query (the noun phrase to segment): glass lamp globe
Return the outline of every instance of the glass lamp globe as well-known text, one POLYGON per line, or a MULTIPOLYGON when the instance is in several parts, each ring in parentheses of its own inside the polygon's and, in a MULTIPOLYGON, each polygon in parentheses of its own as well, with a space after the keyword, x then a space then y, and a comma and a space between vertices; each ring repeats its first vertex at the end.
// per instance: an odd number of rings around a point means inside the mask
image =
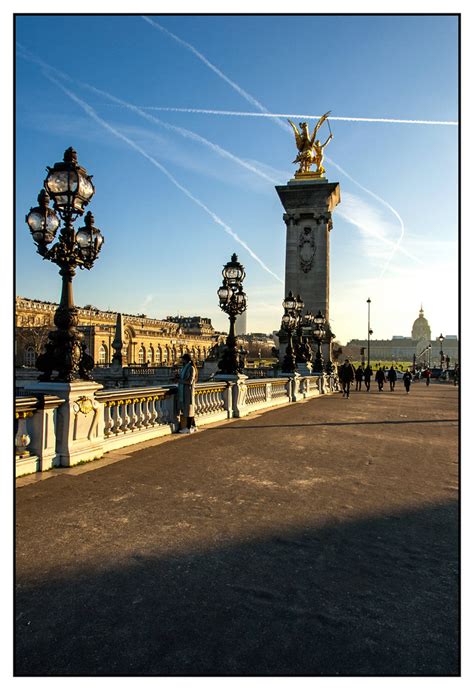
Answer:
POLYGON ((324 323, 324 317, 320 309, 315 317, 315 320, 318 325, 320 325, 324 323))
POLYGON ((283 304, 284 309, 289 310, 287 311, 292 311, 295 309, 296 305, 296 300, 293 295, 291 291, 290 291, 287 297, 287 298, 284 299, 283 304))
POLYGON ((88 175, 85 169, 78 165, 77 158, 77 152, 71 147, 65 151, 63 161, 54 164, 53 168, 47 167, 48 173, 45 183, 45 187, 53 200, 55 205, 58 210, 71 210, 74 212, 82 214, 84 208, 89 202, 95 192, 91 176, 88 175))
POLYGON ((96 258, 104 242, 104 239, 99 229, 93 226, 94 218, 90 211, 85 216, 85 226, 79 229, 76 235, 76 242, 78 246, 81 257, 86 263, 92 263, 96 258))
POLYGON ((238 256, 234 253, 231 258, 231 261, 226 264, 223 269, 223 277, 232 283, 241 282, 245 276, 244 268, 238 261, 238 256))
POLYGON ((26 217, 26 221, 32 234, 34 241, 41 244, 50 244, 54 239, 60 222, 53 210, 48 207, 50 199, 46 192, 43 189, 38 196, 39 206, 32 208, 26 217))
POLYGON ((229 301, 231 295, 231 291, 228 286, 224 285, 219 288, 217 292, 220 302, 225 303, 229 301))

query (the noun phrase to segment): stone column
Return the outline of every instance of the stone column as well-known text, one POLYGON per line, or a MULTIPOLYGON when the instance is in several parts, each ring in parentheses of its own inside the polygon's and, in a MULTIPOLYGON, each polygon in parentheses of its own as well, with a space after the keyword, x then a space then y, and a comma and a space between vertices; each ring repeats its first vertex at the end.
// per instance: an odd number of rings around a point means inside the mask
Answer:
POLYGON ((340 201, 339 183, 331 183, 324 180, 311 179, 307 180, 295 179, 290 181, 284 186, 277 186, 276 190, 285 210, 283 217, 287 227, 285 281, 285 297, 291 289, 294 295, 300 295, 305 304, 304 311, 308 310, 315 314, 320 311, 329 322, 329 291, 330 231, 332 227, 332 212, 340 201))

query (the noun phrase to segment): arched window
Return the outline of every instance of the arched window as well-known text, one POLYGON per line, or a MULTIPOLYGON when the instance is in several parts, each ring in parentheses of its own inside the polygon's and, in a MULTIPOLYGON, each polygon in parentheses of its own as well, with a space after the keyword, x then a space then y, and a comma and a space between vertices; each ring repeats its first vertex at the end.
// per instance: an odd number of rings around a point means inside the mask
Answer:
POLYGON ((148 361, 151 365, 153 363, 154 359, 154 351, 151 345, 150 345, 147 351, 147 363, 148 361))
POLYGON ((145 361, 145 349, 143 345, 139 348, 138 355, 138 362, 139 364, 143 364, 145 361))
POLYGON ((171 363, 175 363, 177 359, 177 351, 175 346, 173 346, 171 354, 171 363))
POLYGON ((107 364, 108 362, 108 357, 107 346, 103 343, 99 349, 99 364, 107 364))
POLYGON ((155 361, 157 364, 161 364, 162 360, 162 350, 160 346, 157 346, 155 353, 155 361))
POLYGON ((169 346, 166 346, 163 352, 163 364, 167 365, 170 359, 170 350, 169 346))
POLYGON ((24 354, 24 365, 28 367, 34 367, 36 362, 36 354, 34 349, 31 345, 25 349, 24 354))

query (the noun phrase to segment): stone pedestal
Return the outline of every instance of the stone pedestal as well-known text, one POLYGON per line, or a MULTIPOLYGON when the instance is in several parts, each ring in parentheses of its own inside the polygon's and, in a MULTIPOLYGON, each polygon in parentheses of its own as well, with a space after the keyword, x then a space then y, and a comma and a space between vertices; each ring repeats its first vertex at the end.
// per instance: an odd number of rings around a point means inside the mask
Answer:
POLYGON ((97 459, 103 456, 104 428, 103 406, 95 400, 95 393, 104 386, 92 381, 80 381, 71 383, 38 382, 30 386, 30 391, 57 396, 65 401, 57 408, 56 441, 56 453, 61 466, 70 466, 86 461, 97 459))
POLYGON ((292 373, 282 373, 282 376, 288 377, 288 394, 290 402, 295 402, 303 398, 303 394, 301 390, 301 375, 297 372, 292 373))
POLYGON ((320 311, 329 322, 329 265, 330 249, 329 238, 332 225, 332 212, 340 201, 339 183, 331 183, 324 180, 310 180, 297 179, 289 181, 286 186, 277 186, 276 190, 285 210, 283 217, 287 227, 285 281, 285 297, 291 290, 295 296, 299 294, 305 303, 304 311, 308 310, 315 314, 320 311))
POLYGON ((249 378, 244 374, 217 374, 213 380, 216 381, 226 381, 232 384, 232 417, 242 417, 248 414, 246 403, 247 388, 246 381, 249 378))

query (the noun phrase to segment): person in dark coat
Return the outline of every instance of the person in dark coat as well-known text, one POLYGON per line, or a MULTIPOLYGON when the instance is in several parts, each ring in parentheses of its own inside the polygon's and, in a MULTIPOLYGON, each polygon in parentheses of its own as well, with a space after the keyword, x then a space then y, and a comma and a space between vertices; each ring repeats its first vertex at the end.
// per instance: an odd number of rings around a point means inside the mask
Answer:
POLYGON ((412 380, 412 375, 409 369, 407 369, 403 376, 403 380, 407 395, 409 393, 410 387, 412 380))
POLYGON ((395 385, 397 377, 396 371, 392 365, 387 374, 387 378, 389 382, 390 386, 390 391, 392 391, 395 389, 395 385))
POLYGON ((343 396, 349 398, 350 386, 355 377, 355 372, 354 367, 349 361, 349 359, 345 359, 344 364, 340 368, 339 373, 339 377, 343 387, 343 396))
POLYGON ((426 381, 426 385, 429 386, 430 382, 430 377, 431 379, 432 373, 431 371, 428 367, 423 373, 423 375, 426 381))
POLYGON ((369 364, 364 370, 364 380, 367 392, 368 391, 370 391, 371 378, 373 374, 373 371, 369 364))
POLYGON ((380 366, 375 375, 375 379, 378 385, 378 390, 381 391, 383 390, 383 385, 386 380, 384 371, 381 366, 380 366))
POLYGON ((195 413, 195 384, 197 380, 197 369, 191 357, 188 353, 184 353, 182 357, 182 366, 179 372, 178 393, 178 407, 180 412, 186 420, 186 428, 180 430, 179 433, 192 433, 197 430, 194 417, 195 413))
POLYGON ((361 365, 360 365, 355 372, 356 387, 356 391, 360 391, 361 389, 361 383, 364 377, 364 371, 361 365))

